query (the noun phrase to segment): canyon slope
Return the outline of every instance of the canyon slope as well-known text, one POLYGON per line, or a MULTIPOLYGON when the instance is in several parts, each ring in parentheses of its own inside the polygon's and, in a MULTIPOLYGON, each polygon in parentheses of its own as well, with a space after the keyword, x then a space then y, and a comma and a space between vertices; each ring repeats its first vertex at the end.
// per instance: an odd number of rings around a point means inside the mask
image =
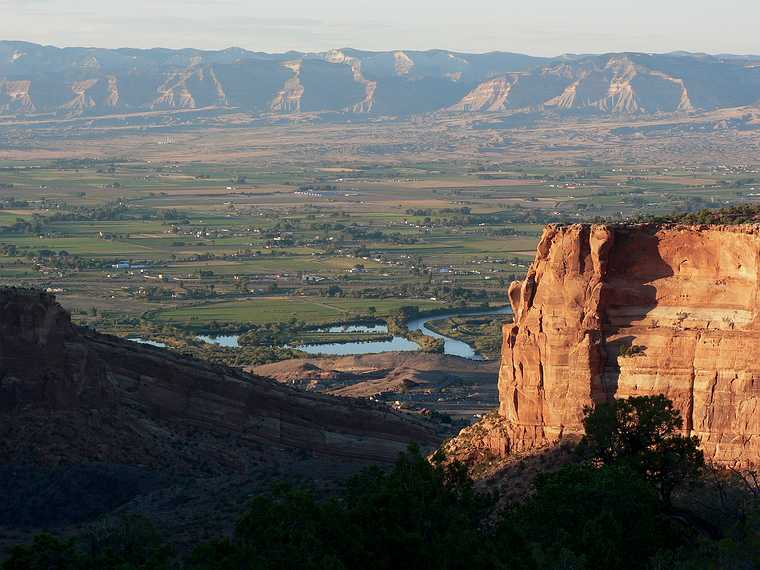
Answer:
POLYGON ((94 461, 161 466, 187 464, 188 469, 201 460, 215 463, 223 470, 247 470, 257 450, 264 454, 277 450, 299 450, 328 458, 361 461, 393 461, 409 442, 432 444, 436 440, 427 428, 368 402, 324 396, 298 391, 266 378, 186 358, 167 350, 156 349, 76 327, 51 295, 28 290, 4 289, 0 293, 0 462, 55 464, 94 461))
POLYGON ((469 54, 443 50, 370 52, 346 48, 319 53, 266 54, 235 48, 219 51, 151 49, 58 48, 23 42, 0 41, 0 114, 21 117, 47 115, 66 117, 212 109, 235 110, 255 114, 334 113, 356 115, 406 115, 439 111, 462 112, 532 111, 626 115, 683 112, 750 106, 760 101, 760 58, 745 56, 714 56, 684 53, 660 54, 620 53, 543 58, 504 52, 469 54))
POLYGON ((305 478, 319 485, 329 485, 369 464, 393 462, 411 442, 430 449, 440 441, 428 426, 372 402, 299 391, 270 379, 185 357, 173 351, 145 346, 76 326, 51 295, 34 290, 6 288, 0 291, 0 527, 14 528, 77 524, 123 507, 159 518, 168 528, 190 532, 209 527, 208 513, 244 508, 250 495, 268 489, 273 481, 305 478))
POLYGON ((546 227, 525 281, 513 283, 508 292, 515 316, 513 323, 505 325, 499 381, 500 421, 490 420, 491 429, 481 442, 502 454, 520 453, 580 434, 584 406, 614 398, 665 393, 682 413, 685 433, 698 436, 707 458, 722 463, 744 465, 760 463, 760 361, 754 351, 760 342, 760 227, 752 225, 722 226, 642 225, 623 226, 573 225, 546 227))
POLYGON ((263 377, 185 357, 173 351, 149 347, 76 326, 52 295, 29 289, 4 288, 0 290, 0 531, 0 554, 6 538, 12 543, 24 539, 26 530, 77 525, 101 517, 118 516, 120 512, 141 512, 160 522, 173 535, 194 539, 212 527, 223 531, 225 522, 235 520, 252 495, 268 490, 275 481, 307 480, 318 487, 328 487, 369 464, 391 463, 413 442, 428 450, 441 441, 429 426, 374 402, 304 392, 263 377))

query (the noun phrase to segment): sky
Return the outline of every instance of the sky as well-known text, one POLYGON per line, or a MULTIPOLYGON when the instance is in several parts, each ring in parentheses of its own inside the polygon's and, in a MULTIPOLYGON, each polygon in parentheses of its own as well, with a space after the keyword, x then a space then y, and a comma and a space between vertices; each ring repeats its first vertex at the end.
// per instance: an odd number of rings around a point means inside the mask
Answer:
POLYGON ((595 53, 617 51, 665 52, 678 50, 715 53, 760 54, 760 0, 449 0, 185 0, 0 0, 0 39, 19 40, 62 46, 131 47, 154 47, 218 49, 234 46, 257 51, 318 51, 346 47, 371 50, 422 49, 440 48, 468 52, 509 51, 545 56, 566 53, 595 53))

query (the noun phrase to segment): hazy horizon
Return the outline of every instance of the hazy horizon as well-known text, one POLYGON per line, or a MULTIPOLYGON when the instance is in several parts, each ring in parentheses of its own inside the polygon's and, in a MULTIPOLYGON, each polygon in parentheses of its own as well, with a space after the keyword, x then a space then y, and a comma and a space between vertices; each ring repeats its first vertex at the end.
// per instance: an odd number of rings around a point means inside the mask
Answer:
POLYGON ((144 50, 163 49, 176 51, 187 50, 192 50, 213 52, 234 49, 241 49, 254 53, 258 52, 273 55, 285 54, 289 52, 304 53, 321 53, 351 49, 371 53, 380 53, 396 51, 415 52, 431 52, 438 51, 467 54, 512 53, 536 57, 554 58, 568 56, 588 56, 603 55, 613 53, 635 53, 661 55, 681 53, 695 55, 719 56, 723 55, 756 57, 760 57, 760 52, 715 52, 679 50, 661 51, 625 50, 585 52, 566 52, 542 55, 534 54, 528 52, 504 49, 484 50, 458 50, 440 46, 421 49, 415 48, 401 48, 390 46, 385 49, 365 49, 350 45, 334 46, 319 50, 302 50, 294 49, 270 51, 249 48, 239 45, 233 45, 217 48, 206 48, 189 45, 173 47, 162 45, 156 45, 144 47, 138 47, 130 45, 106 46, 101 45, 69 44, 55 44, 32 41, 27 38, 0 38, 0 42, 27 43, 61 49, 129 49, 144 50))
POLYGON ((580 5, 552 0, 543 3, 539 12, 534 4, 512 1, 472 0, 468 3, 386 0, 380 5, 368 0, 327 0, 317 3, 295 0, 285 5, 252 6, 240 0, 219 0, 212 2, 168 0, 158 4, 143 0, 135 0, 129 4, 83 0, 74 4, 63 0, 0 0, 4 16, 0 24, 0 38, 66 47, 102 47, 223 49, 234 46, 253 51, 277 52, 296 51, 324 51, 346 47, 370 51, 439 49, 475 53, 506 51, 541 56, 629 51, 648 53, 683 51, 702 53, 760 54, 760 35, 753 29, 760 18, 760 4, 746 0, 727 0, 718 5, 707 0, 661 2, 653 0, 618 2, 612 10, 603 0, 587 0, 580 5))

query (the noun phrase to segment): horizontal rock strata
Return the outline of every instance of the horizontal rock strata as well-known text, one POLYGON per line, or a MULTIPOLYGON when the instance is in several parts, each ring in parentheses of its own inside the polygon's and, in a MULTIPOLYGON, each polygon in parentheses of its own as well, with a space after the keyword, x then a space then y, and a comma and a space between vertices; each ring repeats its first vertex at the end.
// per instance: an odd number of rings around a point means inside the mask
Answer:
POLYGON ((576 225, 546 227, 525 281, 513 283, 508 292, 515 317, 505 328, 499 381, 500 413, 510 424, 509 436, 498 445, 511 453, 541 446, 582 431, 583 406, 617 397, 664 394, 672 400, 683 415, 685 432, 699 437, 708 459, 741 465, 760 461, 760 359, 756 353, 760 342, 760 228, 753 226, 630 226, 576 225))

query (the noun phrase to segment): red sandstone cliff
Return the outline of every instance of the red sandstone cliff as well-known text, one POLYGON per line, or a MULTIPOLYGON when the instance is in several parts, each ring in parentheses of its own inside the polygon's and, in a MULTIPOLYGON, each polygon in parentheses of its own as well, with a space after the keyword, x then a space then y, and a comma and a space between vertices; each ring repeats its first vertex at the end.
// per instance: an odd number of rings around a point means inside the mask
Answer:
POLYGON ((514 312, 514 323, 505 325, 499 382, 500 414, 508 426, 497 447, 504 452, 516 452, 551 443, 563 436, 580 433, 583 406, 610 398, 661 393, 672 399, 684 417, 686 431, 699 437, 707 457, 720 462, 760 463, 760 300, 760 226, 637 226, 625 227, 574 225, 546 227, 525 282, 514 282, 508 292, 514 312))

